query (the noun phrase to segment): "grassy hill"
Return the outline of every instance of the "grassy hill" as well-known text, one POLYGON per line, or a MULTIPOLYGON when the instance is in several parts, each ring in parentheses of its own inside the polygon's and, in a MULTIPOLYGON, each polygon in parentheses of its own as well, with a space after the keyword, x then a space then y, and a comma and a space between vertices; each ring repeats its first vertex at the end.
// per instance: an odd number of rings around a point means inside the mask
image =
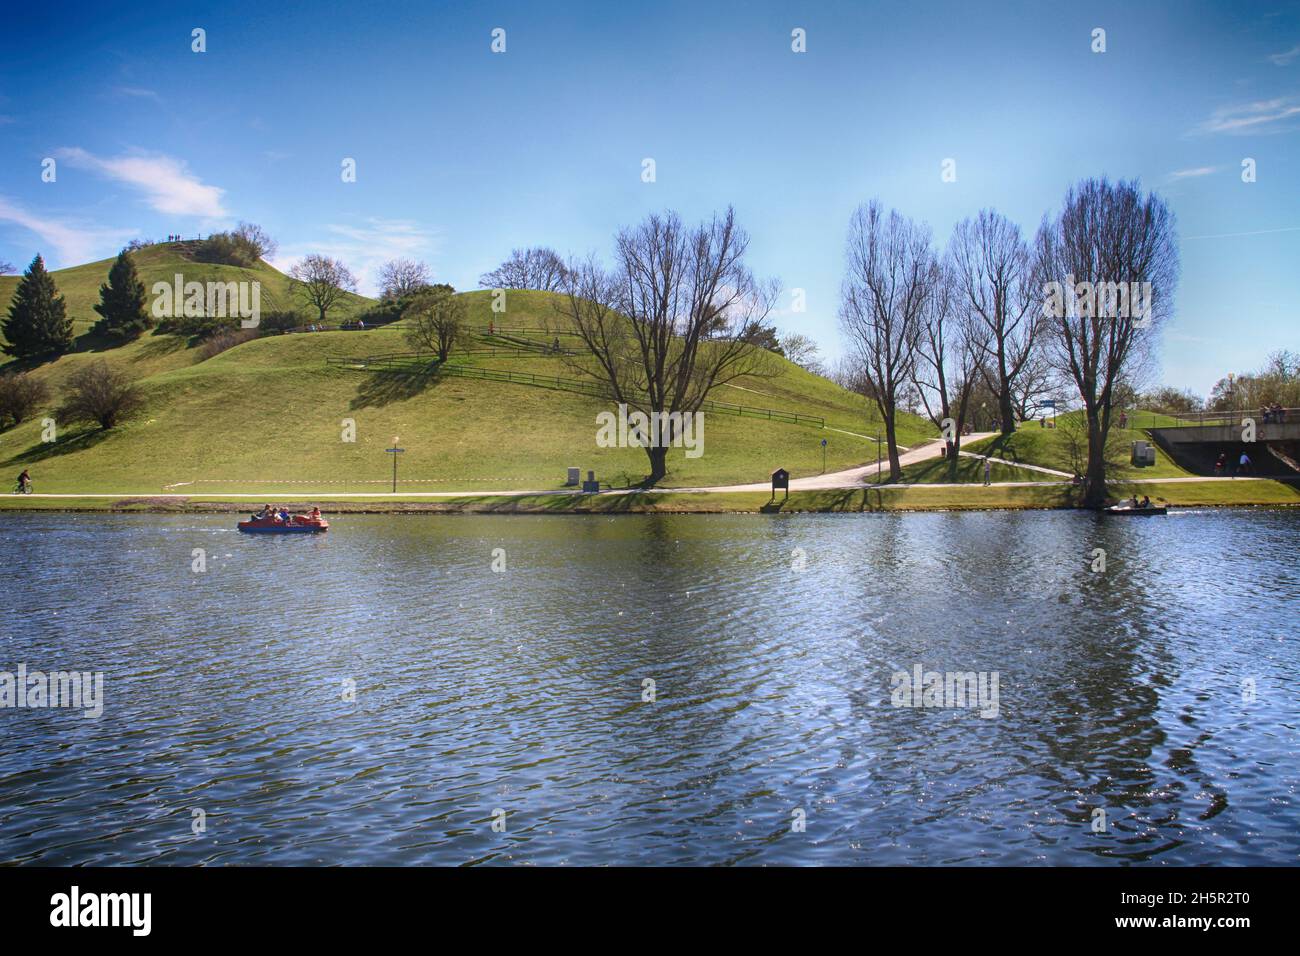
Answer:
MULTIPOLYGON (((119 349, 73 353, 34 370, 54 391, 50 410, 0 434, 0 470, 31 469, 37 491, 59 493, 207 493, 388 492, 393 457, 383 451, 400 435, 400 491, 539 490, 560 488, 568 466, 595 470, 601 481, 621 486, 637 483, 648 467, 641 449, 596 447, 596 414, 610 405, 594 397, 533 386, 430 374, 364 372, 326 362, 409 350, 400 328, 264 336, 202 361, 198 349, 175 335, 147 335, 119 349), (63 431, 57 444, 41 444, 39 418, 57 406, 67 375, 80 364, 101 358, 132 373, 147 395, 146 411, 109 432, 80 428, 63 431), (346 418, 356 422, 356 442, 342 441, 346 418)), ((821 438, 828 437, 827 468, 833 470, 876 460, 875 426, 864 399, 778 358, 771 376, 742 380, 714 394, 717 400, 823 416, 838 431, 720 414, 706 415, 703 457, 688 460, 681 448, 670 451, 666 487, 762 481, 778 466, 798 477, 822 471, 821 438)), ((472 326, 523 329, 525 335, 547 340, 556 310, 546 293, 508 292, 506 314, 491 313, 491 292, 464 294, 472 326)), ((575 374, 559 357, 519 352, 459 358, 467 364, 565 377, 575 374)), ((93 302, 110 260, 54 273, 70 301, 93 302)), ((146 283, 166 276, 177 260, 142 256, 141 270, 146 283)), ((910 415, 903 423, 899 440, 907 444, 932 436, 930 424, 910 415)), ((285 278, 267 265, 253 271, 265 282, 285 278)), ((214 265, 223 277, 242 271, 214 265)))
MULTIPOLYGON (((251 268, 197 262, 192 258, 200 244, 194 241, 148 245, 132 254, 147 293, 155 282, 164 281, 171 284, 179 271, 186 281, 210 282, 257 281, 261 283, 261 306, 264 312, 277 307, 287 308, 291 302, 288 277, 263 261, 251 268)), ((99 288, 103 284, 116 257, 51 272, 58 289, 63 295, 77 335, 83 335, 99 317, 92 307, 99 302, 99 288)), ((10 300, 21 276, 0 276, 0 314, 7 315, 10 300)), ((339 307, 338 318, 343 318, 372 301, 361 296, 348 294, 339 307)), ((21 263, 18 268, 25 269, 28 263, 21 263)))

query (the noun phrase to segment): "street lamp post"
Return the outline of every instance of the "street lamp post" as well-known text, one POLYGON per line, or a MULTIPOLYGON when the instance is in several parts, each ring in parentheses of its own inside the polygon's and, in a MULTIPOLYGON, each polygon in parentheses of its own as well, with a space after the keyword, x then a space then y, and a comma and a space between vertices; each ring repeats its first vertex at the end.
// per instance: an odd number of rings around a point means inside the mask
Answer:
POLYGON ((406 450, 398 446, 398 436, 394 436, 393 441, 393 447, 386 449, 386 452, 393 454, 393 466, 392 493, 396 495, 397 487, 397 458, 398 454, 402 453, 406 450))

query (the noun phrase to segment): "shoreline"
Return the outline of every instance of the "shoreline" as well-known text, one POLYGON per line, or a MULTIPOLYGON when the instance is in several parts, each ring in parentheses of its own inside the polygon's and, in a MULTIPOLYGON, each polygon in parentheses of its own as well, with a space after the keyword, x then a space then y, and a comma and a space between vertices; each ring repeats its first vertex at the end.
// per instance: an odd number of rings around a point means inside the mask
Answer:
MULTIPOLYGON (((854 513, 947 511, 1087 510, 1076 505, 1076 487, 1068 483, 1006 483, 957 485, 904 484, 799 490, 773 500, 767 491, 624 490, 591 494, 549 491, 501 494, 443 493, 438 496, 322 493, 318 498, 294 494, 185 495, 163 494, 10 495, 0 498, 0 512, 204 514, 242 514, 251 510, 253 499, 298 511, 317 505, 327 514, 514 514, 597 515, 670 513, 723 514, 854 513)), ((1169 507, 1300 507, 1300 482, 1256 479, 1237 482, 1209 479, 1176 483, 1131 481, 1113 482, 1114 497, 1121 499, 1137 493, 1169 507)))

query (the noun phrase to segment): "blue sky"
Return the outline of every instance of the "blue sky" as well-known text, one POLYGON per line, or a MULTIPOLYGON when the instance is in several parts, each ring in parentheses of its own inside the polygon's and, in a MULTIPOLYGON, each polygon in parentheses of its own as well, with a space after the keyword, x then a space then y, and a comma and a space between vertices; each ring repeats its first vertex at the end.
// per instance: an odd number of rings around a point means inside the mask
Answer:
POLYGON ((1163 380, 1204 393, 1225 372, 1251 370, 1276 348, 1300 349, 1300 5, 1207 3, 958 3, 510 3, 314 4, 310 12, 269 3, 20 5, 8 11, 0 48, 0 258, 23 267, 38 250, 57 268, 111 255, 129 238, 204 233, 244 218, 264 225, 280 242, 277 266, 314 250, 341 256, 372 293, 379 264, 398 255, 425 259, 438 279, 469 289, 514 246, 545 243, 564 253, 609 255, 614 231, 666 207, 694 220, 732 203, 752 238, 749 261, 756 272, 806 292, 807 312, 794 313, 788 291, 775 323, 813 336, 830 356, 839 353, 836 313, 845 231, 853 206, 873 197, 929 224, 942 245, 956 221, 993 206, 1031 233, 1072 182, 1087 176, 1136 177, 1167 199, 1178 217, 1183 276, 1163 351, 1163 380), (807 53, 791 52, 791 29, 806 29, 807 53), (206 30, 207 53, 190 52, 194 27, 206 30), (357 182, 340 181, 344 157, 357 160, 357 182), (506 30, 506 53, 491 53, 491 30, 506 30), (57 159, 57 181, 41 182, 44 157, 57 159), (641 182, 642 159, 656 160, 656 182, 641 182), (1241 182, 1244 158, 1256 160, 1257 182, 1241 182), (1090 50, 1096 27, 1106 30, 1106 53, 1090 50), (957 181, 942 182, 941 163, 955 159, 957 181))

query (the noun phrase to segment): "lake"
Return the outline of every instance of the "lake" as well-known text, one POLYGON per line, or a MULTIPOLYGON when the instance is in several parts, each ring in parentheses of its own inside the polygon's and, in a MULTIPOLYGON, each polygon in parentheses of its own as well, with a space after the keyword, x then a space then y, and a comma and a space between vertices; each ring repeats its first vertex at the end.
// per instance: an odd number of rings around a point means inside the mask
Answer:
POLYGON ((1300 856, 1298 643, 1300 511, 1201 511, 1111 520, 1072 512, 849 515, 337 516, 327 536, 241 536, 232 516, 2 514, 0 524, 7 574, 0 620, 0 671, 102 673, 102 716, 53 707, 0 708, 0 864, 1054 864, 1295 864, 1300 856), (948 673, 979 675, 982 707, 953 693, 948 673))

